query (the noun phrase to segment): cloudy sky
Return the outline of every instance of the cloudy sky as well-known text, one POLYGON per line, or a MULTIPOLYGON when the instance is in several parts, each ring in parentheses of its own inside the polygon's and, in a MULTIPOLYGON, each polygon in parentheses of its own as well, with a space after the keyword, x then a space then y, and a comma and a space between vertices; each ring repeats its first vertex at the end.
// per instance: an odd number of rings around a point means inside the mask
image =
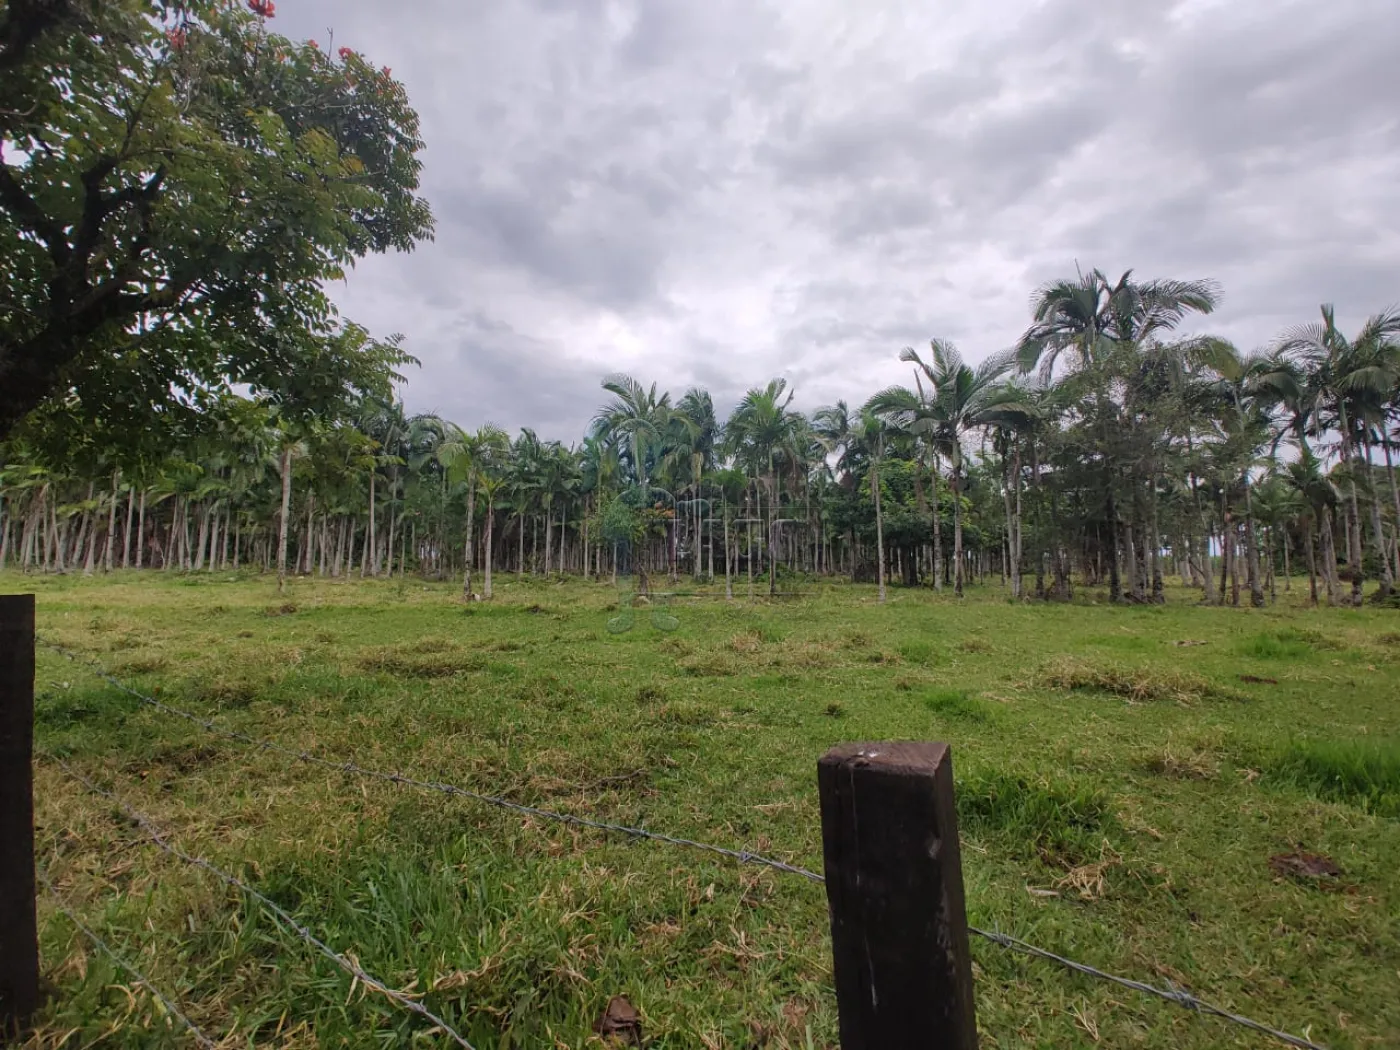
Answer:
POLYGON ((411 255, 369 260, 335 294, 345 314, 382 334, 401 331, 422 363, 404 391, 410 410, 436 410, 465 425, 534 426, 543 436, 575 441, 601 399, 600 378, 618 369, 675 391, 704 384, 726 408, 748 387, 785 375, 808 410, 842 396, 853 402, 904 376, 896 352, 935 335, 955 340, 972 361, 1011 344, 1026 324, 1032 288, 1079 265, 1151 276, 1216 277, 1226 294, 1210 328, 1251 348, 1333 300, 1347 325, 1400 299, 1400 7, 1396 0, 927 0, 917 3, 833 0, 279 0, 276 30, 358 49, 403 80, 425 123, 424 190, 437 216, 437 238, 411 255))

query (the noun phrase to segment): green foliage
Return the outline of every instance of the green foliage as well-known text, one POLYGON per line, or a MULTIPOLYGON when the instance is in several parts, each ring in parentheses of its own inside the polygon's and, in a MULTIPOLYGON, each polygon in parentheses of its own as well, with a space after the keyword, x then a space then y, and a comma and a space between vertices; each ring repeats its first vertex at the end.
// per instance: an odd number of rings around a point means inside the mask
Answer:
POLYGON ((327 391, 354 385, 355 355, 368 349, 353 329, 338 329, 322 284, 368 253, 408 249, 432 231, 431 213, 416 193, 421 165, 418 119, 399 83, 350 50, 336 57, 277 35, 240 5, 204 0, 178 5, 155 0, 95 4, 9 4, 0 14, 0 141, 0 298, 10 305, 0 317, 0 438, 49 397, 77 405, 112 429, 145 423, 154 407, 170 410, 236 383, 319 412, 327 391))

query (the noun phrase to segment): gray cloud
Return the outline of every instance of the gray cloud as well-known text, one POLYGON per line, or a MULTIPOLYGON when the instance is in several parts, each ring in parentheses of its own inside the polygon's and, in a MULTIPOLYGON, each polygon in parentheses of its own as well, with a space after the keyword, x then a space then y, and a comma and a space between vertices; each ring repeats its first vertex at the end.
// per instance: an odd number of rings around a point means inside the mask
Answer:
POLYGON ((1400 64, 1392 60, 1400 9, 1392 0, 1189 0, 1173 4, 1104 4, 1090 0, 991 0, 986 4, 894 2, 859 10, 839 0, 658 4, 636 0, 371 3, 367 0, 286 0, 274 25, 282 32, 357 47, 401 76, 425 121, 425 190, 438 216, 438 239, 410 256, 367 260, 335 294, 347 314, 381 332, 401 331, 424 364, 405 390, 411 409, 436 409, 469 426, 488 420, 575 441, 601 399, 601 376, 621 368, 674 391, 704 383, 723 406, 775 374, 789 377, 806 409, 842 396, 853 402, 903 375, 896 351, 936 335, 954 339, 973 361, 1012 342, 1026 323, 1031 288, 1079 265, 1222 281, 1226 305, 1206 326, 1251 347, 1334 300, 1347 324, 1400 298, 1400 64))

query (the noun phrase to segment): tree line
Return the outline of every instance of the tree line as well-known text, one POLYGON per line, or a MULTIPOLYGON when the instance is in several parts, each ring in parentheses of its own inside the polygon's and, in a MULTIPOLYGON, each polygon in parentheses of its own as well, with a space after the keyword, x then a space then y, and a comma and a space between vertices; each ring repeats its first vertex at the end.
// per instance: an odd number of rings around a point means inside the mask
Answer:
MULTIPOLYGON (((1393 459, 1400 409, 1400 311, 1378 313, 1348 336, 1329 307, 1252 354, 1215 337, 1177 335, 1182 320, 1214 311, 1220 293, 1211 281, 1109 279, 1096 269, 1036 290, 1029 327, 1010 348, 972 366, 944 339, 899 354, 911 377, 855 406, 842 401, 807 414, 792 408, 794 392, 781 377, 749 391, 724 420, 704 389, 673 395, 624 375, 609 376, 592 426, 574 446, 485 425, 470 430, 434 415, 408 415, 384 382, 313 416, 288 417, 273 398, 220 393, 166 425, 159 452, 64 423, 60 409, 33 415, 0 450, 0 566, 55 572, 146 568, 186 572, 250 569, 341 577, 410 573, 462 579, 463 595, 490 598, 493 573, 687 576, 770 594, 807 574, 891 584, 963 591, 990 580, 1018 597, 1065 601, 1077 586, 1105 587, 1112 602, 1161 603, 1170 575, 1211 603, 1262 605, 1306 576, 1309 600, 1336 605, 1391 600, 1400 566, 1400 504, 1393 459)), ((381 375, 406 359, 401 351, 369 340, 381 375)))

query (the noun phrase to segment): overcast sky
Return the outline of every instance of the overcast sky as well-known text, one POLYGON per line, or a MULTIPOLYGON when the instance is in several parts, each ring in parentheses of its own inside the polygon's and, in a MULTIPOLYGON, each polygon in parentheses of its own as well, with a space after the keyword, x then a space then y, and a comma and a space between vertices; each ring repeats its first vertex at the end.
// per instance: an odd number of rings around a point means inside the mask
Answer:
POLYGON ((854 402, 905 376, 898 349, 951 337, 972 361, 1011 344, 1027 324, 1030 291, 1079 265, 1142 275, 1219 279, 1226 299, 1208 327, 1250 349, 1333 300, 1347 326, 1400 299, 1400 3, 1395 0, 937 0, 885 4, 869 0, 650 0, 279 0, 275 30, 357 49, 401 78, 424 121, 424 191, 437 217, 437 239, 410 254, 368 260, 334 293, 345 314, 381 335, 400 331, 421 361, 404 393, 411 411, 437 411, 468 427, 489 421, 575 442, 601 399, 601 377, 620 369, 679 393, 704 384, 724 410, 748 388, 785 375, 806 410, 842 397, 854 402))

